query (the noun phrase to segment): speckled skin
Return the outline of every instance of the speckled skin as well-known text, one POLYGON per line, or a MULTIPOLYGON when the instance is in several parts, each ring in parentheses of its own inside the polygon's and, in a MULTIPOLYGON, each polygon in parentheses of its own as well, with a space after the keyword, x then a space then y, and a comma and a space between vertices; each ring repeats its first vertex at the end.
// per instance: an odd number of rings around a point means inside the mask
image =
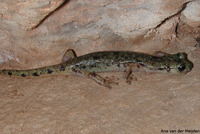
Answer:
POLYGON ((117 71, 125 71, 125 76, 126 82, 130 84, 132 79, 131 74, 134 71, 156 72, 173 73, 186 73, 191 71, 193 67, 193 63, 188 60, 186 53, 169 54, 162 52, 156 52, 155 55, 150 55, 136 52, 124 51, 109 51, 97 52, 91 53, 77 57, 75 53, 71 48, 65 54, 63 58, 63 62, 60 64, 40 68, 36 69, 26 70, 0 70, 0 74, 2 74, 26 77, 27 76, 39 76, 43 74, 58 74, 62 75, 79 74, 85 76, 94 80, 99 84, 103 85, 111 89, 110 83, 114 83, 107 80, 96 74, 96 73, 100 72, 117 71))

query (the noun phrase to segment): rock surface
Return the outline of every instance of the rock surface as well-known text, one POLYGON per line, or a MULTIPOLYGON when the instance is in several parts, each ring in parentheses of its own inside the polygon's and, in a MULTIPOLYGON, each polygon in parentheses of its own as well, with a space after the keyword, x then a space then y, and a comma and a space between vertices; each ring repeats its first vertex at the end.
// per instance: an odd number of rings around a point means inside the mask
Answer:
MULTIPOLYGON (((113 48, 110 42, 116 40, 123 40, 123 45, 137 45, 134 40, 141 37, 148 38, 157 35, 157 27, 160 27, 164 22, 168 23, 168 19, 180 12, 183 8, 184 4, 188 2, 187 0, 175 0, 177 1, 167 0, 164 3, 162 0, 144 1, 120 0, 112 0, 104 1, 104 0, 97 2, 92 0, 88 1, 78 0, 69 1, 59 0, 32 0, 28 1, 21 0, 17 1, 2 1, 0 12, 1 16, 0 25, 1 44, 0 55, 0 63, 5 65, 7 67, 13 66, 14 67, 24 68, 37 67, 50 64, 55 64, 56 62, 60 62, 60 56, 69 48, 77 49, 81 54, 93 51, 115 49, 117 50, 122 48, 116 42, 116 46, 113 48), (5 51, 10 54, 5 55, 5 51), (41 62, 37 62, 39 58, 41 62), (54 57, 59 57, 55 59, 54 57)), ((160 31, 166 35, 162 38, 171 37, 171 32, 165 33, 166 29, 165 29, 160 31)), ((174 32, 175 25, 167 25, 167 29, 172 29, 172 32, 174 32)))
POLYGON ((190 59, 194 64, 194 69, 186 75, 155 74, 147 74, 139 72, 134 73, 138 80, 132 82, 132 85, 127 85, 122 76, 123 72, 119 73, 104 73, 99 75, 113 77, 118 80, 119 85, 110 90, 100 86, 88 79, 76 76, 69 76, 66 78, 62 76, 24 78, 0 76, 0 132, 4 134, 17 133, 21 134, 34 133, 45 133, 49 134, 60 133, 93 133, 97 134, 108 133, 159 133, 166 130, 187 130, 199 129, 200 117, 200 100, 199 96, 200 78, 200 32, 198 16, 198 7, 193 9, 199 1, 179 0, 154 0, 150 1, 136 0, 101 0, 97 1, 91 0, 26 0, 8 1, 2 0, 0 6, 0 61, 1 69, 27 69, 45 66, 60 63, 63 55, 68 48, 72 48, 80 55, 95 51, 114 50, 128 50, 149 53, 156 51, 164 51, 170 53, 175 53, 182 51, 188 53, 190 59))
POLYGON ((183 21, 192 27, 199 27, 200 25, 200 1, 198 0, 188 3, 186 7, 182 13, 184 17, 183 20, 183 21))

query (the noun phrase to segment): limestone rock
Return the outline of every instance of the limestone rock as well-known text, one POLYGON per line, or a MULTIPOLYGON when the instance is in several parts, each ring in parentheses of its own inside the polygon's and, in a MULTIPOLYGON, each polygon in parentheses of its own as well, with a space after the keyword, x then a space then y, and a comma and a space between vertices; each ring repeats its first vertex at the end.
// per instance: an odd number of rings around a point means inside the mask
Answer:
POLYGON ((24 0, 12 1, 8 1, 4 0, 6 1, 1 2, 0 9, 0 13, 4 22, 4 20, 11 21, 17 23, 21 26, 26 30, 28 30, 35 27, 47 16, 53 11, 61 5, 64 1, 65 0, 24 0))
POLYGON ((184 15, 183 21, 192 27, 199 27, 200 25, 200 1, 198 0, 188 3, 186 7, 182 13, 183 17, 184 15))
POLYGON ((23 0, 13 1, 8 1, 4 0, 0 6, 0 12, 1 16, 0 25, 1 43, 0 52, 1 58, 0 63, 2 64, 8 62, 9 66, 11 66, 10 60, 9 56, 4 55, 5 50, 12 53, 12 66, 17 66, 26 68, 43 66, 46 64, 54 64, 60 61, 60 57, 68 48, 72 48, 82 54, 94 51, 130 49, 123 46, 133 46, 138 45, 137 37, 143 40, 161 33, 162 32, 164 36, 160 36, 161 38, 170 37, 174 30, 171 30, 177 22, 169 21, 168 25, 168 19, 175 15, 183 9, 183 5, 189 1, 187 0, 178 0, 174 1, 170 0, 137 1, 129 0, 103 0, 99 1, 89 0, 88 1, 82 0, 71 1, 59 0, 33 0, 27 1, 23 0), (164 28, 158 32, 156 29, 165 23, 164 28), (39 58, 41 62, 37 62, 39 58))

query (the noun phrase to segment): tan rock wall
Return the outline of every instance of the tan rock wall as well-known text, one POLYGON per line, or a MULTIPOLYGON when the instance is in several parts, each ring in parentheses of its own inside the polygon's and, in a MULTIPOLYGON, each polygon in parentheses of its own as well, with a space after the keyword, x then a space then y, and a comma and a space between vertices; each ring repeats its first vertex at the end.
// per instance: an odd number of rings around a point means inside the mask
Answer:
POLYGON ((53 64, 60 61, 60 56, 69 48, 77 49, 82 54, 92 51, 103 50, 122 49, 122 46, 127 45, 132 46, 137 45, 137 38, 142 38, 142 40, 161 34, 160 38, 171 38, 174 34, 175 29, 178 22, 178 13, 183 10, 184 6, 187 1, 182 0, 174 1, 170 0, 164 1, 160 0, 146 1, 120 0, 101 1, 97 2, 92 0, 91 1, 75 0, 66 1, 62 0, 32 0, 28 1, 21 0, 17 1, 2 1, 0 11, 1 16, 0 25, 0 30, 1 38, 0 42, 1 46, 0 53, 1 59, 0 63, 6 65, 11 66, 10 59, 14 67, 35 67, 42 66, 45 64, 53 64), (116 44, 117 48, 112 45, 117 43, 116 38, 123 42, 116 44), (177 17, 172 21, 167 21, 173 16, 177 17), (156 29, 164 24, 165 21, 165 25, 160 29, 156 29), (36 61, 40 58, 40 62, 36 61))

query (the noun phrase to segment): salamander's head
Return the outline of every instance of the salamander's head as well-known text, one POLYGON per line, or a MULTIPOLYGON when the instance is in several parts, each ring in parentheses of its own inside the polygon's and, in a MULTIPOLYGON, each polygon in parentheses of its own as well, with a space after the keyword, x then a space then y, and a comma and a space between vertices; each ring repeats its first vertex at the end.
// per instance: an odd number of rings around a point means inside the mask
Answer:
POLYGON ((168 66, 167 64, 164 65, 167 65, 165 68, 166 71, 171 73, 178 74, 183 73, 183 74, 187 73, 191 71, 194 65, 193 64, 188 58, 187 54, 185 53, 183 53, 179 52, 179 53, 166 56, 163 56, 163 58, 167 63, 168 61, 168 66))

